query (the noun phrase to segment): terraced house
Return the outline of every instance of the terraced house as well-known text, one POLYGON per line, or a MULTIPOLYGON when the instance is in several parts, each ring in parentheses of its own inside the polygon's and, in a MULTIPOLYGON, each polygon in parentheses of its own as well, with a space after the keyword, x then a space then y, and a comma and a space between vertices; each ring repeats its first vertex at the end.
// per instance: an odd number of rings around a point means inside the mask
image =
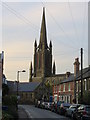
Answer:
MULTIPOLYGON (((53 93, 54 101, 65 101, 67 103, 73 103, 73 101, 75 97, 76 94, 76 103, 78 103, 78 99, 79 95, 81 92, 81 71, 79 69, 79 59, 77 58, 75 59, 74 68, 74 74, 70 75, 69 72, 67 78, 63 80, 57 84, 53 84, 53 93)), ((83 69, 83 92, 86 91, 90 91, 90 66, 88 67, 83 69)))

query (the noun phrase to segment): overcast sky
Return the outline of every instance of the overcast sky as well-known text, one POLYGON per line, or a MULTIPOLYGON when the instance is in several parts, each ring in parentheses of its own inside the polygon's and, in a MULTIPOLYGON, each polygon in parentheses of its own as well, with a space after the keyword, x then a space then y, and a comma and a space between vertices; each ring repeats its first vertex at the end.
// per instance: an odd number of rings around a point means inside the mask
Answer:
POLYGON ((45 7, 46 22, 47 30, 47 39, 49 44, 50 40, 52 41, 53 57, 53 62, 55 59, 56 65, 56 72, 59 73, 66 73, 66 71, 74 72, 73 71, 73 64, 76 57, 79 57, 80 60, 80 48, 83 47, 84 49, 84 67, 87 67, 88 65, 88 23, 87 19, 88 15, 87 13, 88 9, 88 3, 86 2, 47 2, 43 1, 37 2, 8 2, 2 3, 2 46, 3 44, 2 49, 3 49, 5 53, 4 68, 4 72, 8 80, 15 80, 17 75, 17 71, 25 69, 27 73, 20 73, 20 81, 28 81, 29 77, 29 66, 31 61, 33 61, 33 52, 34 47, 33 47, 35 39, 37 40, 37 43, 39 43, 40 31, 42 15, 42 7, 45 7))

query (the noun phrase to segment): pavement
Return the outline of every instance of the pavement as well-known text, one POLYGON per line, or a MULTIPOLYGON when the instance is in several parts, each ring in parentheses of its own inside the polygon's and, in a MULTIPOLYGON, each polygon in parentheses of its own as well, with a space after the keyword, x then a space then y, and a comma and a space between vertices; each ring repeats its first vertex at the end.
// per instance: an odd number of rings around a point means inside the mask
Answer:
POLYGON ((25 120, 23 119, 28 120, 29 119, 28 115, 25 110, 25 109, 19 106, 18 107, 18 113, 19 119, 17 120, 23 120, 21 119, 25 120))

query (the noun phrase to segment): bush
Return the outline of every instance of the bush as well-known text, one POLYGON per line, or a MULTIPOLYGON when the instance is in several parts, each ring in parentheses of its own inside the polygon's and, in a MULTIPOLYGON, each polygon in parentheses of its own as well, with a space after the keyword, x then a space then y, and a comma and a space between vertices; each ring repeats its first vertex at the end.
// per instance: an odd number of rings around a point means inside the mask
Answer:
MULTIPOLYGON (((3 97, 3 105, 8 106, 8 110, 5 111, 3 111, 7 113, 6 116, 11 115, 12 116, 14 117, 12 118, 18 118, 17 107, 17 97, 14 95, 7 95, 3 97), (8 114, 9 115, 7 115, 7 114, 8 114)), ((10 117, 11 116, 9 116, 9 117, 10 117)))
POLYGON ((8 85, 6 84, 2 84, 2 96, 8 95, 9 89, 8 85))
POLYGON ((12 106, 10 105, 16 106, 17 104, 17 97, 14 95, 7 95, 3 97, 2 105, 3 103, 3 105, 7 105, 12 106))
POLYGON ((13 116, 3 111, 2 116, 2 120, 10 120, 12 117, 12 120, 14 119, 13 116))

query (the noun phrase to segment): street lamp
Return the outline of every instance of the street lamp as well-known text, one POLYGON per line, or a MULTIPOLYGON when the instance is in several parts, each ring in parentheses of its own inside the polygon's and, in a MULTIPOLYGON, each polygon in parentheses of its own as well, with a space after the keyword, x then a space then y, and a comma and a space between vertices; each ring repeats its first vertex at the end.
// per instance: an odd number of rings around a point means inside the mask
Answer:
POLYGON ((27 72, 24 70, 20 71, 17 71, 17 110, 18 108, 18 101, 19 95, 18 97, 19 93, 18 95, 18 89, 19 77, 19 73, 22 72, 27 72))

